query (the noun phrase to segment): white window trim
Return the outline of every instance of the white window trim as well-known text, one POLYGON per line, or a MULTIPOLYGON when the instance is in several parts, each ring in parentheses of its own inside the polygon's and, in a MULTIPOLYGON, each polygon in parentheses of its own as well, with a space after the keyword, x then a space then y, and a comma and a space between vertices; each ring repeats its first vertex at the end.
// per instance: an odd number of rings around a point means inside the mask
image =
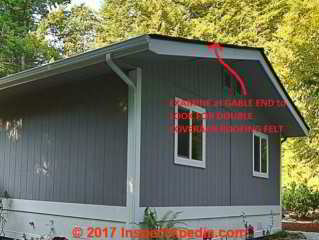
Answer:
POLYGON ((252 152, 253 170, 253 175, 254 177, 269 178, 269 144, 268 135, 267 135, 263 133, 254 131, 252 135, 252 147, 253 151, 252 152), (258 136, 258 137, 266 139, 267 143, 267 171, 266 173, 262 173, 261 170, 261 139, 260 142, 259 146, 260 148, 259 152, 260 154, 259 158, 260 162, 260 171, 255 171, 255 167, 254 162, 255 164, 254 157, 255 157, 254 150, 254 136, 258 136))
MULTIPOLYGON (((189 158, 185 158, 180 156, 178 156, 178 133, 176 130, 174 134, 175 135, 174 156, 174 163, 176 164, 189 166, 202 168, 206 168, 206 133, 204 130, 202 133, 202 140, 203 144, 202 149, 202 161, 196 160, 191 159, 192 153, 192 134, 190 134, 189 142, 190 140, 189 149, 189 153, 190 157, 189 158)), ((193 105, 191 106, 185 106, 181 104, 178 104, 178 102, 186 102, 186 101, 177 97, 175 97, 175 113, 179 112, 178 111, 178 106, 181 106, 191 111, 194 111, 202 114, 206 112, 206 110, 205 109, 198 106, 193 105)), ((175 118, 175 129, 177 128, 178 124, 178 120, 179 119, 175 118)), ((203 126, 205 130, 206 128, 206 119, 203 119, 203 126)), ((192 119, 190 119, 190 126, 192 126, 192 119)))

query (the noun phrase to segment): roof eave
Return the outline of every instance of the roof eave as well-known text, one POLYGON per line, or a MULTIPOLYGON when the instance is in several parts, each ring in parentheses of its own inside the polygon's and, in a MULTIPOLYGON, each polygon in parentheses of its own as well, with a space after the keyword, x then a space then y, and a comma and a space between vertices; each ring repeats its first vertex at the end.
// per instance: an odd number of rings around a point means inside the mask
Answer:
POLYGON ((6 89, 12 87, 31 82, 46 78, 63 73, 78 69, 99 63, 104 62, 106 54, 112 54, 112 58, 116 59, 136 53, 144 51, 148 49, 148 36, 142 36, 131 39, 118 43, 102 48, 94 50, 68 58, 61 60, 55 62, 30 69, 14 74, 1 78, 0 85, 0 90, 6 89))

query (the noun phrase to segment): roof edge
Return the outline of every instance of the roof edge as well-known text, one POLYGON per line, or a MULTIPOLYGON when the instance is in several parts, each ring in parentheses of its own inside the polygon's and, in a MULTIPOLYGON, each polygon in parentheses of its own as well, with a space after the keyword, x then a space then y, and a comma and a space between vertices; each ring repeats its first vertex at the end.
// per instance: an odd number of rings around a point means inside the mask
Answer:
POLYGON ((68 58, 33 68, 20 72, 10 75, 4 77, 0 79, 0 90, 35 81, 52 76, 67 72, 91 65, 103 62, 105 61, 105 54, 111 53, 114 59, 120 58, 129 55, 139 52, 144 51, 148 49, 149 39, 145 35, 137 37, 105 47, 93 50, 68 58))
MULTIPOLYGON (((107 53, 111 53, 114 59, 120 58, 129 55, 139 52, 150 50, 151 39, 172 41, 180 43, 183 42, 204 45, 208 45, 213 42, 177 37, 167 36, 156 34, 147 34, 133 38, 101 48, 86 52, 72 57, 34 68, 4 77, 0 79, 0 90, 31 82, 77 69, 105 61, 105 56, 107 53)), ((253 50, 260 52, 268 68, 269 68, 280 88, 284 93, 295 112, 309 132, 310 129, 302 115, 287 92, 271 64, 265 53, 264 48, 248 47, 229 44, 219 44, 227 48, 253 50)))
POLYGON ((287 97, 289 101, 300 118, 304 124, 308 131, 310 131, 310 128, 304 118, 300 111, 294 103, 292 99, 288 93, 286 89, 282 83, 279 77, 275 71, 272 65, 266 55, 264 49, 262 49, 261 53, 265 61, 272 73, 275 77, 282 90, 284 91, 284 93, 287 97))
MULTIPOLYGON (((204 45, 208 45, 214 43, 216 42, 214 42, 201 40, 199 39, 191 39, 180 37, 166 36, 158 34, 148 34, 149 37, 154 39, 165 40, 176 41, 183 42, 200 44, 204 45)), ((260 47, 252 47, 236 45, 223 43, 219 43, 220 45, 221 46, 231 48, 243 49, 258 50, 264 50, 264 48, 260 47)))

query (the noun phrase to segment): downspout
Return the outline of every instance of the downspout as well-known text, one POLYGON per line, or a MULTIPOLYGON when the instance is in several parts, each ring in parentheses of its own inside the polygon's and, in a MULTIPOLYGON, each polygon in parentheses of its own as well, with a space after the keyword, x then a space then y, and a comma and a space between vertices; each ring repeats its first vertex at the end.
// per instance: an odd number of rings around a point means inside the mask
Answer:
POLYGON ((136 90, 136 86, 132 80, 121 70, 119 66, 114 63, 111 57, 111 54, 106 54, 106 62, 109 67, 127 84, 135 90, 136 90))

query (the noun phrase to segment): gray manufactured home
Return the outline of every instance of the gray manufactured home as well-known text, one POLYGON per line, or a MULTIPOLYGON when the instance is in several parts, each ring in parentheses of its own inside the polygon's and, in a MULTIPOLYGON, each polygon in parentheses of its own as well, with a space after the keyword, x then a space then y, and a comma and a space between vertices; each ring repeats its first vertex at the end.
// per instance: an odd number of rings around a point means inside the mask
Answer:
POLYGON ((1 120, 0 149, 0 192, 7 191, 10 197, 4 206, 8 211, 8 221, 5 227, 6 236, 13 238, 51 236, 73 237, 74 229, 81 228, 81 237, 86 238, 90 227, 136 228, 143 219, 145 207, 155 208, 160 216, 170 210, 183 212, 178 216, 190 229, 244 229, 243 219, 254 228, 254 236, 262 236, 266 231, 275 232, 281 229, 281 170, 280 150, 281 140, 288 137, 302 137, 308 134, 309 128, 284 88, 265 55, 263 49, 223 45, 222 61, 239 74, 246 84, 248 96, 232 96, 226 89, 238 89, 238 82, 215 55, 209 51, 208 42, 155 35, 144 35, 60 61, 8 76, 0 79, 0 116, 1 120), (213 105, 213 101, 221 103, 228 99, 255 100, 260 99, 286 103, 284 106, 257 106, 213 105), (203 126, 207 127, 216 126, 229 126, 223 130, 197 131, 179 131, 179 126, 203 126), (250 114, 250 119, 234 119, 221 116, 245 112, 250 114), (249 131, 235 131, 241 125, 262 127, 249 131), (193 98, 209 104, 187 104, 193 98), (195 116, 181 118, 175 116, 195 116))

